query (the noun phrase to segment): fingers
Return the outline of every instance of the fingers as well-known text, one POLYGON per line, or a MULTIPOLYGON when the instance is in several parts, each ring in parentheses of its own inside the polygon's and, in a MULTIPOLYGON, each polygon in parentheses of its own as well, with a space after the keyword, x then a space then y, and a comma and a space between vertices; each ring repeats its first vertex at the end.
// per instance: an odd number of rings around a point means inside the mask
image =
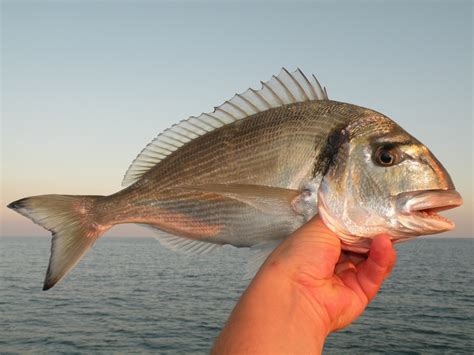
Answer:
POLYGON ((351 252, 344 251, 343 253, 342 251, 335 269, 335 273, 338 275, 342 275, 341 274, 348 270, 353 270, 355 273, 357 270, 357 265, 366 260, 367 260, 367 255, 363 255, 351 252))
POLYGON ((334 269, 335 274, 339 275, 348 270, 352 270, 355 271, 357 270, 356 266, 352 261, 346 260, 347 261, 340 262, 336 265, 335 270, 334 269))
POLYGON ((390 272, 396 260, 396 254, 389 237, 385 235, 381 235, 374 238, 367 260, 359 265, 358 269, 357 278, 362 290, 369 301, 373 298, 381 286, 382 282, 390 272))
POLYGON ((392 244, 393 253, 390 255, 392 256, 390 261, 390 265, 386 276, 387 277, 391 274, 392 270, 396 263, 397 253, 395 247, 394 249, 392 244))
POLYGON ((341 263, 345 261, 350 261, 355 265, 357 265, 366 260, 367 260, 368 255, 355 253, 355 252, 342 251, 338 263, 341 263))

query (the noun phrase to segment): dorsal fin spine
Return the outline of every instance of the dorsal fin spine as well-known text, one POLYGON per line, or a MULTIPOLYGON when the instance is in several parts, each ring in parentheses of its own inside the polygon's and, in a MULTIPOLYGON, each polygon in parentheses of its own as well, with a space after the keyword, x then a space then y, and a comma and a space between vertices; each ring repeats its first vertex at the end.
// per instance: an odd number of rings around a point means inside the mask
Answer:
POLYGON ((294 77, 293 75, 288 72, 284 67, 283 69, 286 73, 292 80, 298 88, 301 94, 304 96, 305 100, 310 100, 310 99, 301 85, 294 77))
POLYGON ((318 80, 315 76, 314 74, 312 75, 319 89, 319 90, 323 96, 324 98, 325 96, 324 91, 321 85, 318 80))
POLYGON ((224 102, 234 108, 240 112, 245 115, 246 115, 250 114, 247 112, 239 106, 229 101, 224 102))
MULTIPOLYGON (((201 130, 207 133, 208 132, 210 131, 208 130, 204 127, 202 127, 190 121, 187 121, 187 123, 191 126, 201 130)), ((191 119, 195 119, 195 117, 191 117, 191 119)))
MULTIPOLYGON (((151 156, 147 154, 143 153, 142 155, 144 158, 148 158, 151 160, 148 160, 148 161, 152 162, 156 160, 154 156, 151 156)), ((147 160, 143 160, 143 161, 147 161, 147 160)), ((159 154, 161 153, 156 153, 159 154)), ((163 156, 165 156, 164 154, 163 156)))
POLYGON ((286 85, 277 77, 275 76, 272 77, 283 87, 291 102, 289 103, 295 103, 296 101, 295 97, 293 95, 286 85))
MULTIPOLYGON (((161 155, 162 156, 157 158, 160 159, 162 159, 167 156, 168 155, 166 155, 147 146, 147 150, 151 151, 154 155, 153 156, 154 160, 156 160, 155 156, 161 155)), ((144 152, 140 154, 144 156, 144 157, 148 156, 146 154, 146 152, 144 152)))
POLYGON ((206 122, 199 117, 194 117, 194 119, 200 122, 206 127, 210 128, 212 130, 216 129, 218 127, 213 126, 207 122, 206 122))
POLYGON ((270 109, 271 107, 271 106, 266 99, 255 90, 251 88, 250 89, 261 101, 263 103, 266 105, 267 109, 270 109))
POLYGON ((187 130, 188 131, 193 133, 198 136, 200 136, 206 133, 207 131, 200 127, 197 127, 196 126, 191 124, 188 120, 181 122, 183 123, 180 127, 187 130), (187 125, 191 126, 191 128, 187 127, 184 126, 187 125), (196 127, 197 129, 197 131, 196 132, 196 127))
POLYGON ((163 142, 163 143, 167 144, 172 147, 176 148, 180 148, 183 144, 176 144, 177 140, 173 140, 175 139, 169 137, 169 136, 166 135, 162 138, 165 138, 163 142))
MULTIPOLYGON (((187 139, 188 141, 193 139, 193 138, 179 130, 177 129, 180 127, 172 126, 166 133, 172 133, 173 135, 177 135, 181 137, 183 137, 183 139, 187 139)), ((195 134, 192 135, 196 136, 195 134)), ((162 132, 164 133, 166 132, 162 132)))
POLYGON ((202 115, 209 117, 221 123, 223 124, 221 125, 226 125, 226 123, 217 117, 214 116, 208 113, 203 113, 202 115))
POLYGON ((235 116, 223 109, 219 107, 215 107, 215 111, 219 111, 225 114, 235 121, 239 120, 235 117, 235 116))
POLYGON ((189 141, 199 136, 195 134, 192 134, 191 136, 190 132, 186 131, 180 130, 177 128, 172 128, 171 131, 172 133, 180 136, 184 138, 182 139, 186 139, 189 141))
POLYGON ((244 96, 240 94, 236 94, 237 98, 238 97, 245 102, 253 109, 255 113, 259 113, 260 111, 259 109, 244 96))
POLYGON ((298 68, 297 69, 297 70, 304 79, 310 88, 311 91, 313 95, 313 99, 317 99, 318 97, 318 96, 313 86, 310 82, 309 80, 303 72, 298 68))
POLYGON ((283 100, 279 97, 269 85, 262 81, 261 82, 262 86, 268 89, 277 100, 280 104, 282 107, 285 104, 283 100))
MULTIPOLYGON (((164 144, 162 143, 166 143, 164 142, 160 142, 160 145, 158 146, 153 144, 152 146, 154 147, 168 152, 171 153, 174 151, 169 149, 162 145, 164 144)), ((159 152, 158 150, 157 152, 159 152)))
POLYGON ((169 130, 171 131, 163 132, 163 136, 167 138, 175 140, 180 142, 184 144, 190 141, 190 139, 176 132, 169 130), (172 132, 174 135, 173 137, 171 134, 172 132))
POLYGON ((187 128, 183 126, 176 126, 170 129, 174 130, 172 131, 183 136, 183 137, 187 137, 190 139, 188 140, 193 140, 195 138, 199 137, 199 135, 187 128))

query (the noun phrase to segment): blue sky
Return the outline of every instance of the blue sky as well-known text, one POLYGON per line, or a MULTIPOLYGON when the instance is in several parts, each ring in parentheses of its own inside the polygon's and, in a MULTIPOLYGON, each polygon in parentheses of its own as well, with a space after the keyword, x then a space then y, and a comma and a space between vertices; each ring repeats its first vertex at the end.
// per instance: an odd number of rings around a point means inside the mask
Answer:
MULTIPOLYGON (((446 167, 466 201, 464 207, 447 213, 459 226, 453 235, 472 235, 473 168, 472 83, 472 1, 330 2, 174 2, 49 1, 42 2, 2 1, 2 50, 1 201, 2 235, 50 235, 46 231, 4 207, 8 202, 25 196, 49 193, 87 194, 109 194, 118 190, 124 173, 136 154, 162 130, 181 119, 207 111, 250 86, 258 89, 260 80, 267 80, 284 66, 292 70, 298 66, 308 73, 315 73, 328 90, 330 98, 371 108, 388 115, 428 146, 446 167)), ((110 231, 109 235, 150 235, 141 229, 119 227, 110 231)))

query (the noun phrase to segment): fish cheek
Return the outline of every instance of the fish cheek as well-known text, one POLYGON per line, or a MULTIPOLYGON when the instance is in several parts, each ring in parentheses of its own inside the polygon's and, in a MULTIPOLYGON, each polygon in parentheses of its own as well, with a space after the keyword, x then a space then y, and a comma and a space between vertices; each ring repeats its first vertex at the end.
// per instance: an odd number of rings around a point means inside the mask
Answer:
POLYGON ((347 212, 350 216, 355 228, 359 227, 362 231, 358 232, 366 234, 370 231, 384 231, 388 226, 391 213, 390 193, 388 187, 386 178, 389 173, 388 169, 376 167, 367 156, 365 149, 360 156, 354 159, 347 184, 348 190, 347 212))
POLYGON ((385 216, 384 210, 387 206, 380 206, 378 187, 372 182, 372 178, 368 179, 368 173, 363 163, 355 161, 346 160, 343 166, 334 166, 329 169, 322 182, 318 196, 318 209, 323 220, 328 227, 339 236, 345 245, 356 246, 360 246, 367 242, 366 237, 370 238, 387 230, 389 223, 385 216))

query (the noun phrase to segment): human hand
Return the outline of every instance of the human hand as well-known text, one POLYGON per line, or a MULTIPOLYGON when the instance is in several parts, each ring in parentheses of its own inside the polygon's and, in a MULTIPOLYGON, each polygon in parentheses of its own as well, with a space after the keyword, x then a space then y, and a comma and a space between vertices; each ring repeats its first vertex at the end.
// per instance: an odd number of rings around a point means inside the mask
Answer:
POLYGON ((283 241, 267 259, 239 301, 213 348, 213 353, 321 353, 327 334, 348 325, 360 315, 378 291, 383 281, 390 273, 396 259, 396 254, 388 236, 378 236, 373 241, 368 257, 341 252, 341 243, 338 237, 324 225, 322 221, 316 217, 283 241))

